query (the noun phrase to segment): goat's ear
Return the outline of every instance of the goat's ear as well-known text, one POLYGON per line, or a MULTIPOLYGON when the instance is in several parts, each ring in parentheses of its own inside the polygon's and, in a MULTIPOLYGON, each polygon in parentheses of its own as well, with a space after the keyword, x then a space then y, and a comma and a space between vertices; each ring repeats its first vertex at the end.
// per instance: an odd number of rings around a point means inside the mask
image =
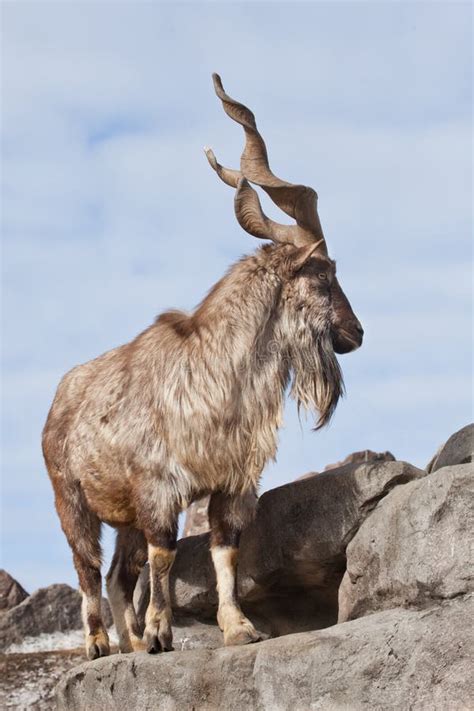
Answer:
POLYGON ((297 272, 301 270, 319 246, 319 241, 317 243, 294 248, 285 261, 285 270, 288 277, 294 276, 297 272))

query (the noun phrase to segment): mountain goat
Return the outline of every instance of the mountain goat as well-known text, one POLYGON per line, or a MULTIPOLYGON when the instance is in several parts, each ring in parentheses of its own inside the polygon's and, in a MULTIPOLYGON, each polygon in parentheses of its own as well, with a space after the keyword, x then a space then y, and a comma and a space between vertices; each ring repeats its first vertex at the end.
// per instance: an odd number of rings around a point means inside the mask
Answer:
POLYGON ((222 168, 210 149, 206 149, 208 160, 221 179, 235 190, 235 215, 247 233, 269 241, 230 269, 192 314, 167 311, 134 340, 70 371, 61 381, 43 431, 43 452, 54 490, 57 512, 72 551, 82 593, 87 656, 91 659, 109 654, 109 641, 101 614, 101 522, 117 528, 116 550, 106 582, 122 653, 144 648, 153 653, 172 649, 169 573, 175 555, 179 513, 195 499, 210 493, 211 551, 217 578, 219 622, 226 646, 256 641, 259 635, 239 607, 235 590, 237 555, 240 532, 253 516, 258 482, 265 464, 275 456, 286 387, 300 404, 318 414, 318 428, 328 422, 343 391, 343 380, 335 353, 346 353, 361 346, 363 330, 336 278, 335 262, 330 260, 317 212, 317 195, 311 188, 279 180, 270 170, 265 144, 250 110, 225 94, 219 75, 214 75, 215 90, 227 114, 244 128, 246 140, 239 171, 222 168), (133 593, 139 572, 148 559, 150 568, 150 599, 142 635, 133 605, 133 593), (296 224, 284 226, 266 217, 251 183, 261 187, 296 224))

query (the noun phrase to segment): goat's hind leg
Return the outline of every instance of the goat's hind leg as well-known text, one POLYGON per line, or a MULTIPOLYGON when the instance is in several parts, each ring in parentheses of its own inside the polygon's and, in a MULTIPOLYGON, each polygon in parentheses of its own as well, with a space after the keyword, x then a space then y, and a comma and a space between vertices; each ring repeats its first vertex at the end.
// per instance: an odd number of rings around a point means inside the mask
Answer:
POLYGON ((171 625, 172 615, 169 587, 169 574, 176 555, 177 529, 177 520, 169 527, 155 529, 153 533, 147 533, 148 547, 148 557, 150 572, 150 599, 145 618, 144 641, 148 652, 153 654, 163 651, 172 651, 172 629, 171 625))
POLYGON ((73 560, 78 575, 79 583, 83 599, 82 604, 82 613, 85 635, 85 644, 87 657, 92 660, 109 654, 110 650, 108 634, 102 619, 101 604, 102 581, 101 574, 101 548, 100 544, 101 526, 100 520, 90 509, 80 486, 79 482, 70 482, 58 477, 54 482, 55 498, 56 506, 63 530, 73 553, 73 560))
POLYGON ((168 500, 163 494, 158 501, 154 487, 150 490, 141 491, 137 506, 139 527, 144 533, 148 546, 148 555, 150 582, 150 598, 145 617, 145 628, 143 638, 148 653, 155 653, 172 650, 172 629, 171 624, 172 616, 169 586, 169 575, 176 553, 178 526, 178 518, 180 507, 171 496, 168 500))
POLYGON ((133 596, 138 577, 147 559, 147 545, 143 533, 131 527, 118 529, 114 556, 106 580, 108 596, 112 611, 115 625, 119 638, 119 648, 122 653, 144 650, 144 644, 142 640, 142 631, 138 622, 133 602, 133 596))

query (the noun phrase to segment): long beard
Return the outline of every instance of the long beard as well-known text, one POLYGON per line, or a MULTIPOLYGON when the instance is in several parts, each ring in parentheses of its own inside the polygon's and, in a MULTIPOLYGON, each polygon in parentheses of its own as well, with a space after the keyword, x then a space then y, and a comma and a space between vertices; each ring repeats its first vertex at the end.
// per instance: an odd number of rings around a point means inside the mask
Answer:
POLYGON ((306 327, 303 332, 298 334, 297 344, 292 345, 290 356, 293 377, 290 395, 297 401, 299 411, 302 408, 313 413, 317 419, 314 430, 317 430, 328 424, 335 410, 340 397, 344 395, 344 385, 342 373, 334 351, 329 329, 318 331, 306 327))

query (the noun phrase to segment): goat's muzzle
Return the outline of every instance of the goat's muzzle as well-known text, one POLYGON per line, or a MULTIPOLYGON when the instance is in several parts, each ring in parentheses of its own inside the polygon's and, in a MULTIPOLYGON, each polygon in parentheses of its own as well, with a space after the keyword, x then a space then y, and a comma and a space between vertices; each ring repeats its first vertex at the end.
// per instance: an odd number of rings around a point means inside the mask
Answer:
POLYGON ((334 351, 339 354, 349 353, 362 346, 364 331, 358 319, 354 318, 349 321, 346 321, 343 326, 334 326, 331 333, 332 340, 334 351))

